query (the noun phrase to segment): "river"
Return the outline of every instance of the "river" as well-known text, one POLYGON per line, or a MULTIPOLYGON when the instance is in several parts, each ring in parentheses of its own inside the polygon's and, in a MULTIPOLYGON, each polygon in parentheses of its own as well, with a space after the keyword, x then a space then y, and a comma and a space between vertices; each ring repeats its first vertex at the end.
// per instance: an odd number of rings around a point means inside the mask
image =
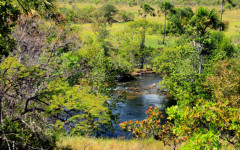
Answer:
MULTIPOLYGON (((126 101, 123 103, 119 103, 119 105, 115 111, 113 112, 115 113, 119 113, 119 121, 121 122, 131 120, 133 121, 146 119, 146 111, 149 106, 155 106, 160 107, 160 110, 164 113, 162 114, 166 117, 165 109, 175 104, 175 101, 171 100, 168 100, 164 93, 160 92, 158 89, 158 84, 162 79, 159 75, 155 74, 143 74, 135 80, 128 82, 120 82, 116 91, 126 91, 126 101)), ((112 137, 125 136, 131 137, 132 136, 128 133, 123 132, 117 125, 117 130, 115 133, 111 134, 109 132, 108 136, 112 137)))

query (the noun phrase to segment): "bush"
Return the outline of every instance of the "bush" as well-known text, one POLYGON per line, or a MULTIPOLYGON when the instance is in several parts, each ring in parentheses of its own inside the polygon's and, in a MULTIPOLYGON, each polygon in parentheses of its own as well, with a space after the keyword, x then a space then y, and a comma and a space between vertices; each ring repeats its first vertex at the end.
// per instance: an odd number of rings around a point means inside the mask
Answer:
POLYGON ((133 21, 134 19, 134 13, 131 12, 121 11, 115 16, 117 17, 115 17, 118 22, 124 22, 133 21))
POLYGON ((0 128, 0 134, 1 132, 0 141, 0 149, 16 149, 14 148, 21 149, 29 150, 32 149, 54 149, 55 146, 56 148, 56 134, 45 133, 48 131, 43 129, 45 128, 43 127, 33 127, 34 123, 26 122, 19 120, 11 121, 7 119, 4 119, 4 123, 0 128))
POLYGON ((225 5, 224 8, 230 10, 231 10, 233 6, 232 5, 228 3, 228 4, 225 5))

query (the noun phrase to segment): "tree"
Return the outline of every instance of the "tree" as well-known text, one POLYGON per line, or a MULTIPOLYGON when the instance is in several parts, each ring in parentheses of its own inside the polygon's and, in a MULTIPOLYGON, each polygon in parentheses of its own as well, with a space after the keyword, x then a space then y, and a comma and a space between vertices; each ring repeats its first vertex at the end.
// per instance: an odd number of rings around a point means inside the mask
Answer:
POLYGON ((151 49, 150 47, 146 47, 145 42, 147 33, 148 33, 151 26, 149 22, 147 20, 143 19, 144 20, 133 21, 135 22, 130 22, 128 25, 128 27, 124 33, 125 34, 123 38, 124 43, 121 43, 122 51, 120 52, 120 56, 122 55, 127 59, 133 63, 139 63, 140 61, 140 68, 143 68, 143 66, 145 62, 146 57, 150 54, 151 49))
POLYGON ((119 22, 127 22, 135 20, 134 19, 134 14, 131 12, 122 11, 118 12, 118 14, 116 16, 116 20, 119 22))
POLYGON ((206 95, 202 94, 195 102, 195 106, 185 106, 183 107, 179 106, 175 106, 168 109, 167 112, 170 118, 175 120, 175 130, 176 130, 188 136, 188 142, 181 148, 188 149, 197 149, 212 148, 221 149, 230 147, 235 149, 239 149, 240 134, 239 133, 239 117, 235 117, 239 112, 239 94, 239 60, 232 58, 232 60, 227 60, 219 61, 213 66, 212 71, 206 78, 206 80, 203 84, 205 91, 206 95))
POLYGON ((139 14, 142 15, 143 18, 146 18, 149 13, 151 17, 152 16, 155 17, 156 15, 154 11, 156 10, 148 4, 146 3, 142 5, 141 4, 141 8, 140 6, 141 10, 138 10, 139 14))
MULTIPOLYGON (((46 109, 49 105, 48 101, 44 97, 50 92, 43 92, 49 80, 52 80, 52 77, 58 75, 51 66, 52 59, 59 53, 67 49, 66 47, 71 48, 70 44, 67 41, 71 41, 72 44, 74 39, 70 40, 71 36, 66 40, 66 33, 60 28, 56 29, 57 27, 52 24, 43 24, 43 20, 38 18, 32 19, 22 17, 12 35, 16 38, 17 43, 16 48, 17 49, 14 53, 15 57, 7 57, 0 65, 0 115, 1 121, 0 130, 1 134, 0 141, 0 145, 1 149, 13 149, 16 147, 20 149, 47 148, 53 148, 55 145, 55 139, 54 134, 50 134, 49 129, 52 133, 52 129, 48 127, 49 122, 46 116, 46 109), (46 56, 44 61, 42 54, 46 56)), ((55 62, 55 66, 59 63, 55 62)))
POLYGON ((11 0, 4 0, 0 2, 1 16, 0 14, 1 20, 0 33, 0 59, 4 54, 4 56, 8 56, 9 52, 13 51, 13 50, 15 46, 15 41, 9 36, 12 32, 12 28, 16 25, 16 22, 20 14, 20 9, 24 13, 28 15, 34 15, 34 11, 38 13, 43 16, 47 17, 46 13, 49 12, 53 12, 55 7, 54 3, 53 5, 54 0, 15 0, 14 2, 20 6, 18 8, 13 5, 13 1, 11 0))
POLYGON ((7 57, 0 65, 0 114, 1 118, 0 133, 0 145, 2 149, 17 147, 24 149, 42 148, 47 149, 55 146, 54 136, 56 131, 60 130, 64 132, 71 129, 71 134, 92 135, 99 135, 109 129, 111 129, 112 121, 116 121, 116 117, 111 114, 111 108, 115 99, 106 96, 113 88, 111 88, 117 73, 119 73, 118 67, 114 65, 112 61, 104 56, 104 52, 99 43, 94 43, 86 46, 80 49, 78 44, 82 42, 77 38, 79 34, 75 28, 58 26, 51 22, 45 22, 38 18, 31 19, 23 17, 19 24, 15 29, 14 35, 18 41, 17 48, 22 50, 15 53, 16 57, 7 57), (108 102, 111 98, 111 103, 108 102))
POLYGON ((164 13, 165 20, 164 25, 163 42, 164 45, 165 43, 165 39, 166 25, 166 19, 168 18, 166 18, 169 12, 173 10, 174 6, 173 4, 168 1, 162 1, 160 5, 160 9, 162 12, 163 13, 164 13))
POLYGON ((97 10, 98 12, 99 10, 100 15, 103 15, 98 17, 103 17, 107 20, 105 21, 109 24, 112 24, 114 20, 114 16, 117 14, 118 10, 114 5, 110 4, 106 4, 104 5, 97 10))
POLYGON ((55 142, 52 136, 47 134, 46 122, 46 118, 42 112, 43 112, 48 103, 39 98, 45 94, 39 92, 42 90, 44 84, 43 79, 46 78, 44 72, 35 66, 27 68, 19 62, 16 58, 12 57, 7 57, 0 65, 0 122, 0 134, 1 132, 0 141, 0 145, 1 149, 13 149, 16 147, 20 149, 23 148, 23 149, 42 148, 53 148, 55 142))
POLYGON ((211 29, 217 30, 221 25, 220 19, 215 9, 213 9, 209 11, 205 8, 204 7, 200 7, 196 12, 194 16, 191 18, 190 23, 190 24, 193 28, 193 29, 195 36, 196 39, 195 40, 197 48, 197 52, 199 56, 199 74, 203 73, 202 72, 202 66, 203 62, 202 57, 206 51, 204 44, 204 40, 205 42, 207 40, 205 36, 208 36, 208 31, 211 29))
POLYGON ((169 20, 167 24, 166 31, 167 32, 174 34, 180 35, 186 33, 189 23, 189 22, 194 14, 191 8, 187 7, 188 8, 175 8, 173 12, 172 10, 169 14, 169 20))
POLYGON ((105 56, 109 56, 109 44, 110 43, 106 42, 106 38, 107 38, 109 34, 109 30, 106 28, 109 26, 111 26, 114 20, 114 16, 116 15, 118 11, 115 6, 110 4, 106 4, 101 7, 93 12, 94 22, 92 25, 94 32, 97 37, 98 42, 100 42, 104 51, 105 56))
POLYGON ((7 57, 12 50, 13 52, 14 46, 15 48, 15 43, 14 39, 10 37, 11 32, 12 34, 12 29, 16 24, 16 22, 20 14, 20 12, 17 7, 14 6, 11 0, 5 0, 0 2, 0 13, 1 11, 0 18, 0 60, 3 56, 7 57))

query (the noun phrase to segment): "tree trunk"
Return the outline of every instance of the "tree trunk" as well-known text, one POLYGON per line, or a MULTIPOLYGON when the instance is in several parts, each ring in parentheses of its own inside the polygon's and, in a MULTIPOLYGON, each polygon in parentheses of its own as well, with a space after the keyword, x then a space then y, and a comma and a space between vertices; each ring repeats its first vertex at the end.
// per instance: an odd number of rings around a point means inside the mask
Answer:
POLYGON ((203 73, 202 72, 202 53, 201 55, 202 51, 202 48, 200 43, 197 44, 198 51, 199 55, 198 53, 199 61, 199 74, 203 73))
POLYGON ((141 62, 140 61, 141 64, 140 69, 143 69, 144 63, 144 59, 142 55, 141 62))
POLYGON ((0 125, 2 125, 3 118, 2 117, 2 97, 0 95, 0 125))
POLYGON ((140 69, 143 69, 144 61, 144 51, 145 45, 144 47, 145 41, 145 36, 146 32, 145 31, 145 27, 143 27, 143 31, 144 30, 141 36, 142 38, 141 46, 140 47, 140 51, 141 55, 140 62, 141 64, 140 69))
POLYGON ((199 74, 203 73, 202 72, 202 62, 201 55, 199 55, 199 74))
MULTIPOLYGON (((220 21, 222 22, 223 9, 224 1, 225 0, 222 0, 221 12, 221 16, 220 21)), ((220 25, 220 30, 221 32, 222 28, 220 25)))
POLYGON ((144 51, 143 53, 145 46, 144 47, 145 39, 145 32, 144 35, 142 37, 141 50, 140 48, 141 54, 141 59, 140 57, 141 61, 140 59, 141 66, 140 69, 143 69, 144 63, 144 51))
POLYGON ((166 24, 166 16, 167 14, 165 12, 165 20, 164 27, 163 40, 163 44, 165 44, 165 36, 166 24))

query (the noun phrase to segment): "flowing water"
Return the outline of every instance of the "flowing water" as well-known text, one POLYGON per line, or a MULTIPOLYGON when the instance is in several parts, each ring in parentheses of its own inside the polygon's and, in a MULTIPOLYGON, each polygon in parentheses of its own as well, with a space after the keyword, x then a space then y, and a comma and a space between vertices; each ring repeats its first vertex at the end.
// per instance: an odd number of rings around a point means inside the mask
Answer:
MULTIPOLYGON (((155 106, 160 107, 160 109, 163 113, 164 116, 166 116, 165 109, 170 106, 174 105, 174 101, 170 100, 167 99, 163 92, 160 92, 159 89, 158 84, 162 79, 159 75, 153 74, 143 74, 135 80, 133 81, 127 82, 123 82, 119 83, 119 87, 115 90, 118 92, 119 91, 125 91, 126 93, 126 101, 123 103, 119 103, 119 107, 113 112, 115 113, 119 113, 119 121, 121 122, 131 120, 133 121, 146 119, 146 113, 145 113, 149 106, 155 106)), ((117 131, 113 134, 109 135, 107 135, 112 137, 125 136, 131 137, 131 135, 127 134, 122 131, 121 131, 119 127, 117 127, 117 131)))

